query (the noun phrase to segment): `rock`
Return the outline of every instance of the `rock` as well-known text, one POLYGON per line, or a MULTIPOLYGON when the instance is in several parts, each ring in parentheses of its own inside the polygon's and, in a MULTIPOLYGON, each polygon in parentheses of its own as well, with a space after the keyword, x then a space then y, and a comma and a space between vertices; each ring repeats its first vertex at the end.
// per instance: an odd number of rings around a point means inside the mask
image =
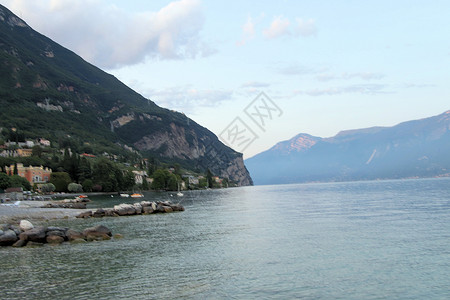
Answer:
POLYGON ((157 209, 157 206, 155 202, 152 202, 151 206, 154 211, 158 210, 157 209))
POLYGON ((87 228, 83 231, 83 234, 86 235, 90 233, 98 233, 105 234, 109 236, 112 236, 111 230, 105 226, 101 225, 98 225, 93 227, 87 228))
POLYGON ((114 210, 119 216, 130 215, 136 214, 136 211, 132 204, 120 204, 114 206, 114 210))
POLYGON ((108 240, 112 238, 108 235, 103 233, 95 233, 91 232, 86 235, 86 240, 89 241, 97 241, 108 240))
POLYGON ((26 245, 28 247, 41 247, 45 244, 39 242, 29 241, 28 241, 26 245))
POLYGON ((26 245, 28 243, 24 240, 18 239, 20 240, 18 240, 11 246, 14 247, 22 247, 26 245))
POLYGON ((150 206, 144 206, 143 209, 143 213, 146 214, 152 214, 154 211, 152 207, 150 206))
POLYGON ((185 210, 183 206, 180 204, 172 204, 171 206, 174 212, 175 211, 183 211, 185 210))
POLYGON ((163 206, 164 212, 168 213, 173 212, 173 211, 172 207, 168 206, 163 206))
POLYGON ((104 217, 105 215, 106 214, 104 209, 100 208, 98 209, 94 212, 92 214, 93 217, 98 218, 104 217))
POLYGON ((70 229, 69 228, 66 232, 66 236, 69 241, 72 241, 78 239, 83 239, 84 241, 85 235, 84 237, 83 233, 70 229))
POLYGON ((30 230, 34 228, 34 226, 30 221, 26 220, 21 220, 19 226, 20 230, 25 231, 30 230))
POLYGON ((64 242, 64 238, 60 236, 56 235, 48 235, 46 238, 46 242, 50 244, 62 244, 60 243, 64 242))
POLYGON ((22 231, 20 230, 19 226, 14 225, 10 225, 10 229, 14 231, 16 234, 17 235, 19 235, 22 231))
POLYGON ((47 228, 47 232, 52 231, 60 231, 65 233, 68 229, 67 227, 58 227, 50 226, 48 227, 47 228))
POLYGON ((58 236, 62 238, 64 239, 62 240, 66 239, 66 235, 64 231, 54 230, 52 231, 48 231, 47 234, 47 240, 48 242, 48 237, 51 236, 58 236))
POLYGON ((164 213, 165 211, 164 206, 162 204, 158 204, 156 207, 155 211, 158 212, 162 212, 164 213))
POLYGON ((90 218, 92 215, 92 211, 88 211, 81 213, 77 216, 75 217, 78 218, 90 218))
POLYGON ((142 207, 147 207, 152 205, 152 202, 148 201, 141 201, 140 203, 142 207))
POLYGON ((30 230, 23 232, 19 235, 20 239, 27 241, 38 242, 36 243, 41 243, 45 242, 46 236, 46 230, 48 230, 44 227, 40 226, 41 227, 36 227, 30 230))
POLYGON ((0 236, 4 234, 4 231, 2 230, 0 230, 0 236))
POLYGON ((3 234, 1 235, 0 236, 0 245, 3 246, 9 246, 14 244, 18 239, 18 238, 16 234, 13 230, 9 229, 7 230, 3 230, 3 234))
POLYGON ((142 205, 139 203, 134 203, 133 206, 136 212, 136 214, 142 214, 142 205))
POLYGON ((114 209, 110 208, 108 208, 104 210, 105 212, 105 216, 113 217, 115 216, 119 216, 115 213, 114 209))
POLYGON ((83 238, 77 238, 73 240, 71 240, 71 243, 75 244, 86 243, 86 240, 83 238))
POLYGON ((123 237, 123 235, 121 234, 114 234, 113 237, 115 239, 122 239, 123 237))

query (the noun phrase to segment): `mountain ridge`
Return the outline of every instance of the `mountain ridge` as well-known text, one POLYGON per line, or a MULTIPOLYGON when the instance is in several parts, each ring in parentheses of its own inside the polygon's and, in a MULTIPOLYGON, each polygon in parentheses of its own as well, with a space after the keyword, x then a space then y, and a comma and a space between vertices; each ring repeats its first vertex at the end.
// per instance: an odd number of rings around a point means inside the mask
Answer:
POLYGON ((81 57, 34 30, 5 7, 0 5, 0 71, 2 75, 0 82, 0 128, 14 128, 31 138, 45 137, 55 143, 65 143, 77 148, 90 148, 96 153, 100 154, 107 150, 116 155, 128 155, 124 151, 138 152, 145 157, 154 158, 164 162, 179 163, 186 168, 204 171, 208 169, 216 175, 229 179, 240 185, 252 185, 252 180, 243 162, 242 154, 237 152, 220 142, 216 135, 183 114, 159 107, 152 101, 143 97, 110 74, 85 61, 81 57))
MULTIPOLYGON (((304 151, 289 151, 275 146, 246 160, 245 162, 256 184, 265 184, 288 183, 318 181, 336 181, 417 177, 450 176, 450 159, 447 154, 450 149, 450 109, 441 114, 427 118, 403 122, 391 127, 374 127, 342 131, 333 137, 326 138, 314 137, 315 143, 304 151)), ((290 140, 281 143, 290 144, 297 136, 310 136, 306 134, 300 134, 290 140)))

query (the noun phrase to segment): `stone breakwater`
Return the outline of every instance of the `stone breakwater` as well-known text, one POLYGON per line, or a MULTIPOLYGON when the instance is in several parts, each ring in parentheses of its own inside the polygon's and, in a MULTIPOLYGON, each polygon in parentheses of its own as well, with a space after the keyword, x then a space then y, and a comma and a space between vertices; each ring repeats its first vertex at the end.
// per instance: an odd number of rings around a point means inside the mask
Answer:
POLYGON ((86 218, 95 217, 99 218, 104 217, 115 217, 133 215, 137 215, 159 213, 168 213, 185 210, 183 206, 179 204, 174 204, 167 201, 163 202, 159 202, 141 201, 140 203, 128 204, 122 204, 116 205, 112 208, 100 208, 94 211, 88 211, 80 213, 76 218, 86 218))
POLYGON ((87 198, 83 198, 77 197, 74 199, 64 199, 62 200, 49 202, 42 206, 42 208, 62 208, 81 209, 85 209, 86 207, 87 202, 91 201, 87 198))
MULTIPOLYGON (((0 224, 0 246, 11 246, 15 247, 32 246, 41 246, 45 244, 60 244, 64 242, 81 243, 92 241, 110 240, 112 236, 111 230, 104 226, 100 225, 88 228, 80 232, 75 230, 64 227, 46 227, 42 226, 34 227, 32 223, 26 220, 22 220, 19 225, 7 224, 0 224)), ((121 235, 120 235, 113 236, 120 239, 121 235)))

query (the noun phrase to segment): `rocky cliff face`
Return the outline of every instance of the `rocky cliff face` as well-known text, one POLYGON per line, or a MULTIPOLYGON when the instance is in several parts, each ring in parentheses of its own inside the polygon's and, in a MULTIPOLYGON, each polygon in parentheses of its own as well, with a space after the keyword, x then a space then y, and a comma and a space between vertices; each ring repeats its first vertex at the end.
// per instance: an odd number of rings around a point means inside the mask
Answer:
POLYGON ((253 183, 248 171, 244 164, 242 154, 236 152, 222 144, 213 133, 206 134, 195 125, 184 127, 174 123, 170 123, 168 131, 156 131, 145 135, 135 142, 133 146, 142 151, 148 151, 160 153, 161 156, 183 160, 189 160, 195 162, 195 168, 200 169, 210 169, 212 173, 224 178, 228 178, 241 186, 252 185, 253 183))

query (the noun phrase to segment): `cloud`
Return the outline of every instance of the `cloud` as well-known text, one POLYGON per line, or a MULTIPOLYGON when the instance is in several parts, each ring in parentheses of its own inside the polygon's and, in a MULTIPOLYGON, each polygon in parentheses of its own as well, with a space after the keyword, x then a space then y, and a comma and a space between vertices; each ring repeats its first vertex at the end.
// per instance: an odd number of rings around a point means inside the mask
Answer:
POLYGON ((337 74, 323 73, 316 76, 316 79, 320 81, 342 80, 357 79, 367 80, 368 81, 381 79, 385 77, 385 75, 380 73, 366 72, 358 72, 354 73, 347 73, 337 74))
POLYGON ((379 94, 393 93, 392 92, 386 91, 387 85, 381 84, 356 84, 354 85, 344 86, 340 87, 336 87, 320 88, 305 90, 298 90, 294 91, 292 96, 304 95, 313 96, 336 95, 356 93, 372 95, 379 94))
POLYGON ((251 82, 247 82, 241 85, 241 88, 266 88, 270 86, 270 84, 265 82, 249 81, 251 82))
POLYGON ((172 87, 161 90, 148 90, 145 95, 162 107, 167 107, 175 110, 194 114, 199 107, 217 107, 225 101, 233 100, 232 99, 234 91, 225 89, 215 90, 202 90, 196 89, 189 85, 181 86, 172 87))
POLYGON ((317 74, 318 73, 323 72, 329 68, 323 67, 319 67, 321 68, 315 67, 311 67, 303 65, 300 65, 296 63, 291 63, 293 64, 286 65, 282 67, 276 69, 276 73, 277 72, 283 75, 293 76, 317 74))
POLYGON ((300 35, 304 37, 305 37, 318 34, 317 33, 317 29, 315 24, 315 20, 312 19, 304 20, 300 18, 296 18, 296 24, 295 31, 294 31, 296 35, 300 35))
POLYGON ((238 46, 242 46, 246 44, 249 40, 253 39, 255 35, 255 25, 254 20, 250 17, 248 17, 247 21, 242 27, 242 37, 240 41, 236 42, 236 43, 238 46))
POLYGON ((274 17, 272 22, 269 27, 263 31, 264 36, 269 39, 272 39, 288 35, 292 34, 291 33, 289 28, 291 23, 290 23, 289 19, 282 16, 278 16, 274 17))
POLYGON ((79 0, 75 1, 61 0, 45 0, 39 1, 11 0, 6 2, 9 8, 23 17, 26 22, 35 29, 74 51, 88 61, 101 67, 112 68, 140 63, 149 58, 158 59, 189 59, 214 54, 215 50, 210 47, 202 40, 200 35, 204 22, 204 18, 199 0, 186 0, 174 1, 157 11, 147 11, 132 13, 123 10, 105 0, 79 0))

